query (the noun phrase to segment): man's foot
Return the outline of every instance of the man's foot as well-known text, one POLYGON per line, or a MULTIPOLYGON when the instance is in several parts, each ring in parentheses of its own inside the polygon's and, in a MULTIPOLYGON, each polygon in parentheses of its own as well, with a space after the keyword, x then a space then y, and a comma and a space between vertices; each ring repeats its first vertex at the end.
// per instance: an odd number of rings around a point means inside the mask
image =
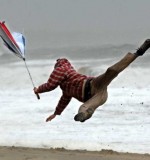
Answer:
POLYGON ((140 47, 136 52, 135 54, 138 56, 142 56, 150 47, 150 39, 147 39, 140 47))
POLYGON ((88 109, 87 109, 85 113, 83 112, 78 113, 74 118, 75 121, 78 121, 83 122, 88 119, 92 117, 92 115, 94 112, 94 110, 90 108, 88 109))

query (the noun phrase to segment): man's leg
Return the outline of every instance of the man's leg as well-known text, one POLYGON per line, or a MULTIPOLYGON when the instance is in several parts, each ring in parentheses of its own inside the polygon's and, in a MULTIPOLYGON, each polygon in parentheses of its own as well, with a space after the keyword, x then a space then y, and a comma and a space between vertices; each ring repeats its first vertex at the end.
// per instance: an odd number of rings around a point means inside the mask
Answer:
POLYGON ((125 57, 118 62, 107 69, 105 73, 97 77, 93 80, 92 85, 94 89, 92 90, 95 90, 97 93, 97 89, 98 90, 104 87, 104 88, 107 87, 114 78, 118 76, 117 75, 130 65, 138 56, 134 54, 130 53, 128 53, 125 57))
POLYGON ((150 39, 149 39, 147 40, 146 40, 136 52, 136 53, 132 54, 134 53, 129 53, 122 59, 118 62, 107 69, 105 73, 99 76, 93 80, 93 87, 96 91, 97 89, 99 90, 100 88, 107 87, 114 78, 118 76, 117 75, 130 65, 136 58, 143 55, 150 46, 150 39))
POLYGON ((143 44, 137 51, 136 53, 132 54, 133 53, 128 53, 124 58, 117 63, 107 69, 105 73, 99 76, 92 80, 91 86, 92 98, 90 99, 82 105, 80 107, 78 113, 75 117, 75 121, 78 121, 83 122, 91 117, 94 112, 96 108, 102 105, 106 102, 107 98, 107 87, 114 78, 121 72, 126 68, 139 56, 143 55, 145 52, 150 46, 150 40, 146 40, 143 44))
POLYGON ((130 53, 128 53, 122 60, 112 66, 107 69, 105 73, 95 78, 91 81, 91 88, 92 98, 91 98, 82 105, 80 107, 78 113, 75 117, 75 121, 78 121, 83 122, 88 119, 91 118, 92 115, 96 109, 97 108, 105 103, 107 99, 107 87, 114 78, 122 71, 132 62, 137 58, 137 55, 130 53))
POLYGON ((78 111, 78 113, 74 118, 75 121, 78 121, 83 122, 88 119, 91 118, 91 117, 96 109, 97 108, 102 105, 106 102, 108 96, 107 92, 107 88, 103 88, 102 90, 98 90, 100 91, 98 92, 87 101, 83 104, 80 107, 78 111))

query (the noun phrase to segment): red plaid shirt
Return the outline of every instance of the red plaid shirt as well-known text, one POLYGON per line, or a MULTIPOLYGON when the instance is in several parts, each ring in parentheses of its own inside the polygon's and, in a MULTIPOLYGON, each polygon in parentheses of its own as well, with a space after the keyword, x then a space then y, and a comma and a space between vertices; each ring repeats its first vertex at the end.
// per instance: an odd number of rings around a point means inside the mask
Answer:
POLYGON ((82 92, 83 84, 84 80, 88 78, 87 76, 77 73, 70 63, 67 59, 58 59, 56 65, 55 63, 55 68, 51 74, 47 82, 48 83, 43 84, 38 87, 38 93, 48 92, 49 91, 53 90, 57 87, 58 87, 59 85, 62 90, 62 95, 59 101, 55 111, 55 114, 60 115, 62 112, 64 110, 71 100, 72 96, 82 102, 84 97, 82 96, 82 92))

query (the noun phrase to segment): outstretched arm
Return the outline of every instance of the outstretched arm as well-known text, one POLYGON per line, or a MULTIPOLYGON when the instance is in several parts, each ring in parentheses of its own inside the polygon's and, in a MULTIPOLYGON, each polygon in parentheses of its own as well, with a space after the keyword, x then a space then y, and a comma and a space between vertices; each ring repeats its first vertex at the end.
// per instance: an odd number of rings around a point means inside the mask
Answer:
POLYGON ((54 114, 50 115, 46 120, 46 122, 50 121, 56 117, 56 115, 60 115, 67 106, 71 100, 72 97, 68 96, 64 94, 63 94, 60 99, 57 106, 55 111, 54 114))
POLYGON ((50 121, 56 117, 56 115, 54 114, 50 115, 46 120, 46 122, 50 121))
POLYGON ((35 95, 36 93, 40 93, 47 92, 53 90, 59 85, 60 85, 62 81, 66 78, 66 72, 63 68, 59 67, 55 68, 53 72, 51 74, 47 82, 41 85, 37 88, 34 89, 35 95))

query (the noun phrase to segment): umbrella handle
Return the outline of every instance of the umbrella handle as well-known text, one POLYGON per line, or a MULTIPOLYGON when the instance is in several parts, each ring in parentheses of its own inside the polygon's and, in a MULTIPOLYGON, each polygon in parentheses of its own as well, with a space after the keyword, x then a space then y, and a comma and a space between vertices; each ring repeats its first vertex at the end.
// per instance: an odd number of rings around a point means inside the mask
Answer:
POLYGON ((38 93, 36 95, 38 100, 40 100, 40 97, 38 93))
MULTIPOLYGON (((39 94, 34 91, 38 100, 40 99, 40 98, 39 94)), ((33 90, 37 89, 36 88, 35 86, 33 90)))

